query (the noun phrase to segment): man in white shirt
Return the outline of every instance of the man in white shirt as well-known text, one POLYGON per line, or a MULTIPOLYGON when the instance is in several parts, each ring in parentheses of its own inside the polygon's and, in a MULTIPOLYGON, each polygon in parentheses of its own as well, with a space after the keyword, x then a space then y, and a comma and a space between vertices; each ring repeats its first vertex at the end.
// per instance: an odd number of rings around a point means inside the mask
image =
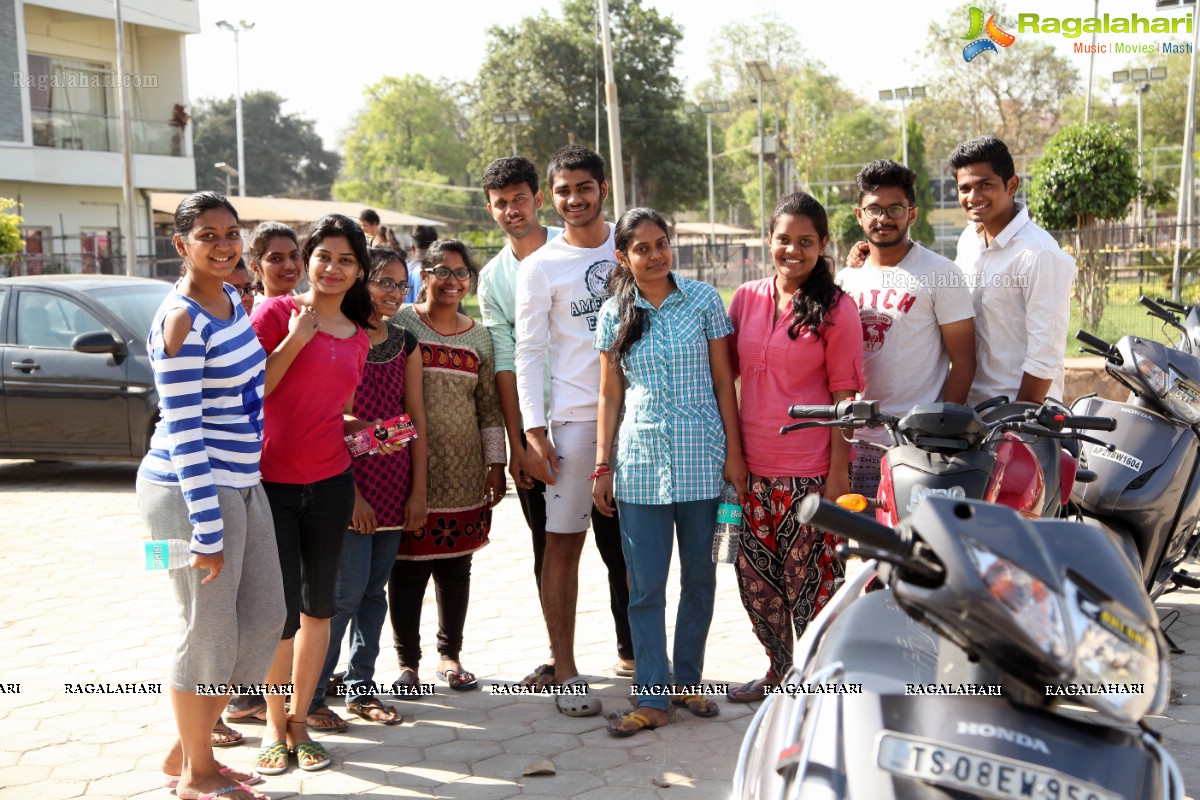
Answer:
MULTIPOLYGON (((970 293, 961 270, 952 262, 911 240, 907 232, 918 216, 915 191, 916 172, 891 160, 878 160, 863 167, 856 179, 860 191, 855 214, 866 236, 869 251, 862 268, 839 271, 836 280, 857 304, 863 328, 864 352, 863 362, 864 386, 861 397, 880 401, 883 411, 901 416, 918 404, 944 401, 964 404, 975 374, 975 314, 970 293)), ((869 446, 855 446, 852 470, 856 491, 873 497, 878 487, 880 450, 869 446)), ((862 428, 854 432, 858 438, 881 446, 891 443, 885 429, 862 428)))
POLYGON ((949 157, 947 166, 956 181, 960 203, 971 220, 958 241, 956 261, 970 282, 975 309, 977 337, 977 371, 968 400, 972 405, 1002 394, 1015 401, 1041 403, 1047 396, 1062 398, 1065 351, 1075 260, 1061 250, 1056 241, 1030 219, 1026 206, 1014 200, 1019 183, 1012 158, 1005 144, 994 136, 981 136, 958 145, 949 157))
MULTIPOLYGON (((542 605, 555 663, 555 680, 578 691, 588 691, 574 663, 574 637, 579 559, 592 515, 591 474, 609 464, 594 464, 601 355, 592 347, 598 313, 607 295, 607 275, 616 266, 612 227, 604 221, 602 207, 608 190, 602 157, 586 148, 572 144, 555 153, 547 171, 554 205, 565 226, 564 233, 525 259, 518 271, 515 368, 521 416, 528 442, 527 469, 533 477, 546 483, 546 546, 542 572, 542 605), (549 420, 545 414, 543 359, 550 354, 551 398, 549 420)), ((577 717, 600 713, 600 700, 588 694, 560 694, 555 698, 560 711, 577 717)), ((620 536, 617 518, 598 517, 608 523, 620 536)))
MULTIPOLYGON (((522 262, 549 241, 562 234, 562 228, 541 226, 537 213, 543 201, 534 164, 524 157, 505 157, 492 162, 485 171, 482 182, 491 216, 508 237, 505 247, 484 267, 479 276, 478 293, 482 320, 492 336, 496 382, 510 447, 509 469, 532 537, 535 577, 541 597, 542 572, 546 542, 545 483, 534 479, 528 468, 515 371, 515 331, 517 275, 522 262)), ((618 673, 632 674, 633 664, 632 638, 627 617, 628 589, 618 530, 616 536, 605 536, 611 526, 598 525, 596 540, 609 571, 610 594, 618 643, 618 673)), ((556 669, 553 657, 537 668, 524 681, 529 685, 543 685, 554 680, 556 669)), ((545 376, 543 408, 549 409, 550 379, 545 376)))

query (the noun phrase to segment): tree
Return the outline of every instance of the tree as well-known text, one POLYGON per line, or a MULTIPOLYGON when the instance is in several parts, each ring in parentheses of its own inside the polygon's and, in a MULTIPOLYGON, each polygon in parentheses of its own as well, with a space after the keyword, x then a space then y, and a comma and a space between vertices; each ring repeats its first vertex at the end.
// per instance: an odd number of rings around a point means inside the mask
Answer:
POLYGON ((465 185, 469 182, 468 168, 473 148, 466 136, 466 121, 460 105, 459 89, 451 84, 435 83, 417 74, 398 78, 389 76, 364 90, 367 106, 359 113, 345 141, 345 167, 333 194, 340 200, 374 203, 413 214, 458 218, 469 216, 470 210, 482 205, 465 192, 452 190, 452 184, 465 185))
MULTIPOLYGON (((920 125, 914 117, 907 121, 907 165, 917 173, 915 189, 916 204, 921 210, 916 221, 909 230, 910 239, 932 246, 936 239, 936 235, 928 216, 935 210, 926 157, 924 136, 920 125)), ((904 163, 903 154, 899 154, 898 147, 899 160, 904 163)))
POLYGON ((1123 218, 1139 188, 1133 147, 1113 125, 1094 123, 1064 127, 1046 146, 1045 155, 1034 164, 1030 188, 1030 211, 1045 228, 1053 230, 1072 229, 1077 262, 1077 270, 1074 293, 1084 319, 1090 327, 1097 325, 1102 315, 1107 294, 1107 273, 1103 250, 1103 222, 1123 218))
MULTIPOLYGON (((546 163, 554 151, 572 141, 594 147, 607 158, 609 149, 603 113, 600 132, 596 132, 596 106, 602 99, 603 66, 599 50, 595 7, 591 0, 564 0, 560 18, 543 11, 508 28, 496 26, 488 30, 487 55, 481 66, 471 113, 472 140, 478 143, 472 169, 479 174, 492 159, 511 154, 513 128, 492 123, 494 113, 527 112, 533 122, 516 126, 518 150, 540 166, 546 163)), ((611 0, 610 9, 615 77, 618 89, 626 189, 639 205, 651 205, 667 216, 682 208, 701 204, 706 194, 706 163, 704 121, 699 115, 684 115, 682 83, 672 75, 682 32, 672 19, 642 5, 642 0, 611 0)))
MULTIPOLYGON (((1066 101, 1080 90, 1079 73, 1070 59, 1057 53, 1052 45, 1024 35, 1010 47, 976 57, 971 63, 964 61, 962 40, 971 2, 946 15, 947 23, 930 23, 925 54, 931 72, 927 82, 927 97, 922 103, 929 113, 924 114, 931 151, 941 157, 948 154, 958 143, 988 132, 1005 141, 1013 155, 1038 153, 1062 123, 1066 101)), ((1003 30, 1015 30, 1014 19, 999 2, 988 6, 1003 30)))
MULTIPOLYGON (((327 199, 340 166, 340 156, 325 149, 312 121, 295 114, 286 114, 281 110, 285 99, 272 91, 255 91, 243 95, 244 142, 246 165, 245 181, 247 194, 254 196, 272 195, 314 199, 327 199)), ((198 100, 193 109, 196 180, 198 188, 224 191, 227 177, 213 166, 217 162, 235 163, 237 154, 235 98, 198 100)))
POLYGON ((16 201, 8 198, 0 197, 0 256, 20 253, 24 251, 25 243, 21 236, 21 224, 24 218, 9 209, 16 209, 20 206, 16 201))

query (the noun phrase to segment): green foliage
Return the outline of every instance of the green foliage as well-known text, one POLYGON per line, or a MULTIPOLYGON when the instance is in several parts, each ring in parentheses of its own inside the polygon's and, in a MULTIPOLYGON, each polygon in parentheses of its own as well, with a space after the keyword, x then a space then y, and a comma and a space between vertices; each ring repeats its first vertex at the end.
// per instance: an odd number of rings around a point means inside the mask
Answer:
POLYGON ((1162 179, 1156 178, 1148 182, 1143 180, 1139 181, 1138 195, 1142 200, 1146 207, 1158 211, 1164 211, 1173 210, 1176 206, 1176 192, 1175 188, 1162 179))
MULTIPOLYGON (((313 199, 327 199, 342 161, 336 152, 326 151, 312 121, 295 114, 286 114, 281 110, 285 99, 272 91, 254 91, 243 95, 244 142, 246 165, 245 181, 247 194, 253 196, 273 195, 313 199)), ((236 166, 237 154, 235 100, 231 98, 198 100, 193 109, 194 143, 197 189, 225 191, 226 175, 213 167, 214 163, 225 162, 236 166)))
POLYGON ((1074 125, 1065 127, 1048 142, 1043 156, 1033 166, 1030 190, 1030 211, 1043 227, 1055 230, 1090 227, 1097 222, 1124 218, 1139 188, 1133 148, 1113 126, 1094 123, 1086 126, 1074 125))
POLYGON ((927 164, 924 136, 920 125, 914 116, 907 121, 907 163, 917 174, 915 189, 916 204, 920 210, 916 221, 909 229, 909 238, 927 245, 932 245, 936 239, 936 234, 928 218, 934 209, 934 205, 927 164))
MULTIPOLYGON (((527 112, 533 122, 515 126, 518 151, 535 162, 541 173, 554 151, 572 141, 597 149, 608 161, 609 149, 603 101, 603 63, 596 37, 597 25, 595 4, 589 0, 563 0, 560 17, 543 11, 508 28, 494 26, 487 32, 486 56, 479 73, 470 113, 471 141, 475 144, 472 171, 479 175, 490 161, 512 153, 513 126, 492 123, 495 113, 527 112), (600 132, 596 130, 596 102, 601 103, 600 132)), ((704 119, 699 115, 684 115, 682 84, 672 73, 683 33, 673 20, 637 0, 612 0, 609 5, 627 192, 640 205, 650 205, 669 216, 679 209, 703 203, 707 193, 704 119), (633 165, 636 161, 636 188, 633 179, 633 165)))
POLYGON ((830 238, 833 243, 843 246, 849 246, 864 238, 862 228, 857 218, 854 205, 844 204, 836 206, 829 210, 829 218, 830 238))
POLYGON ((1065 126, 1046 146, 1045 155, 1034 164, 1030 189, 1030 213, 1045 227, 1051 229, 1072 229, 1077 265, 1077 276, 1074 288, 1081 314, 1089 325, 1098 324, 1107 298, 1108 275, 1103 250, 1103 233, 1098 223, 1124 218, 1139 187, 1133 150, 1113 125, 1094 124, 1065 126))
POLYGON ((400 78, 388 76, 364 90, 367 105, 358 115, 345 141, 345 166, 333 194, 340 200, 379 204, 411 214, 460 218, 481 205, 480 197, 439 187, 453 184, 466 185, 473 145, 466 139, 466 124, 454 85, 436 84, 421 75, 408 75, 400 78))
POLYGON ((20 234, 22 217, 14 211, 20 208, 18 202, 8 198, 0 197, 0 255, 9 255, 23 252, 25 243, 20 234))

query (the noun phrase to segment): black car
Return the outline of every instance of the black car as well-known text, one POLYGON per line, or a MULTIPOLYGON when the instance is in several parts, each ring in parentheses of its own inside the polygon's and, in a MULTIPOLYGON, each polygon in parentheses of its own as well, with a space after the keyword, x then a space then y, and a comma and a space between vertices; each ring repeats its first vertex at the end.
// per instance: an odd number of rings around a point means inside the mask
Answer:
POLYGON ((146 346, 147 334, 157 309, 172 285, 160 280, 102 275, 57 275, 0 279, 0 458, 70 461, 91 460, 139 461, 146 451, 157 418, 158 400, 146 346))

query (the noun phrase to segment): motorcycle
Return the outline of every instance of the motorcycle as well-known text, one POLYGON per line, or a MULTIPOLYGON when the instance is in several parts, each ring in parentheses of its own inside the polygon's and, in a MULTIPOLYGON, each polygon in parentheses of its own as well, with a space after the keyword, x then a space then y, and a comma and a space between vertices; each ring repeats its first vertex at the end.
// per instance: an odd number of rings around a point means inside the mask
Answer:
POLYGON ((1060 516, 1075 483, 1093 479, 1090 472, 1078 470, 1074 455, 1058 445, 1057 441, 1103 443, 1079 432, 1083 430, 1112 430, 1116 423, 1112 418, 1071 415, 1063 405, 1051 399, 1039 406, 1008 403, 1004 397, 975 409, 954 403, 919 404, 902 418, 881 411, 878 400, 844 400, 835 405, 790 406, 788 415, 805 421, 781 428, 781 434, 807 427, 838 427, 844 429, 882 426, 890 433, 894 444, 883 456, 878 496, 874 501, 856 495, 859 510, 875 506, 878 521, 889 526, 906 517, 924 496, 939 496, 982 499, 1007 505, 1029 516, 1060 516))
MULTIPOLYGON (((1081 463, 1098 476, 1094 482, 1074 488, 1071 498, 1084 520, 1109 532, 1120 541, 1130 561, 1139 567, 1145 588, 1152 599, 1181 587, 1200 588, 1200 580, 1180 568, 1200 547, 1200 359, 1191 353, 1192 332, 1168 309, 1144 297, 1139 300, 1156 317, 1179 329, 1182 335, 1178 349, 1135 336, 1124 336, 1114 345, 1082 330, 1075 337, 1086 345, 1080 350, 1106 358, 1106 373, 1131 391, 1124 403, 1089 395, 1076 400, 1072 411, 1119 418, 1119 428, 1102 438, 1106 447, 1093 446, 1081 453, 1081 463)), ((1200 318, 1191 326, 1200 338, 1200 318)))
POLYGON ((810 494, 798 510, 801 520, 846 536, 855 546, 842 545, 839 552, 875 559, 836 593, 797 642, 794 667, 756 712, 739 751, 731 796, 740 800, 858 798, 875 800, 959 797, 1036 800, 1178 800, 1185 795, 1180 770, 1143 718, 1166 708, 1169 690, 1168 662, 1155 611, 1135 572, 1115 543, 1100 529, 1066 520, 1027 518, 1012 509, 974 499, 927 497, 894 529, 810 494), (888 586, 882 591, 864 591, 876 570, 888 586), (1082 717, 1065 706, 1070 701, 1099 713, 1082 717), (1138 732, 1121 730, 1120 725, 1138 724, 1138 732))

